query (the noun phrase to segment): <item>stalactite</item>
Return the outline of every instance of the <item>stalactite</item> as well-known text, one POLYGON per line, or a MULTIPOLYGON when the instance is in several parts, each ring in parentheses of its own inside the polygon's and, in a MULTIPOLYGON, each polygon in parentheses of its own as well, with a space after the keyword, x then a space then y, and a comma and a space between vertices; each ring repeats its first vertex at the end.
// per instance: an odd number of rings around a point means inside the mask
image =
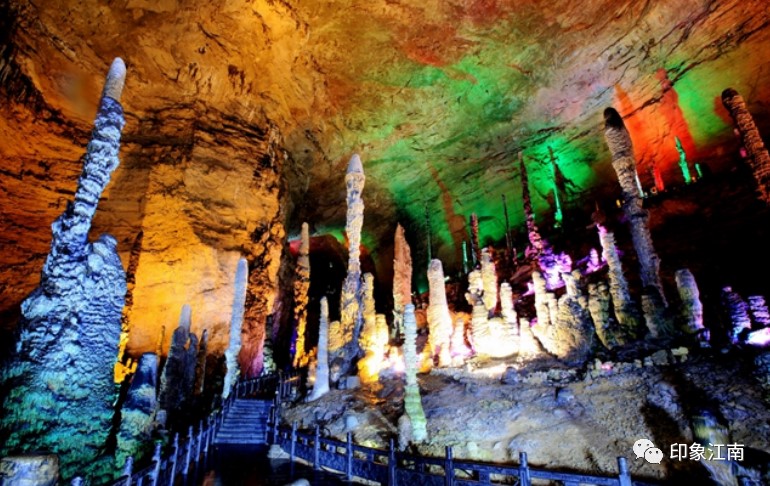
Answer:
POLYGON ((481 270, 483 290, 482 298, 487 311, 492 315, 495 311, 497 307, 498 297, 498 288, 496 268, 488 249, 484 248, 481 253, 481 270))
POLYGON ((427 439, 427 421, 423 410, 418 382, 417 381, 417 373, 419 365, 416 347, 417 327, 414 312, 414 305, 408 303, 405 307, 404 319, 405 341, 403 347, 405 366, 405 412, 411 423, 412 438, 414 442, 421 442, 427 439))
POLYGON ((399 224, 396 228, 394 250, 394 274, 393 287, 394 309, 393 330, 390 336, 394 339, 400 339, 403 334, 403 313, 405 305, 412 302, 411 295, 412 262, 410 248, 406 240, 403 227, 399 224))
POLYGON ((326 297, 323 297, 320 302, 319 336, 317 350, 317 360, 315 378, 313 384, 313 388, 308 400, 315 400, 328 393, 330 388, 329 372, 329 345, 328 302, 326 297))
POLYGON ((295 353, 293 363, 295 368, 303 367, 307 365, 306 351, 305 347, 308 295, 308 291, 310 286, 310 262, 309 253, 310 249, 309 232, 309 228, 307 223, 303 223, 301 229, 301 236, 294 281, 294 320, 296 327, 297 338, 295 344, 295 353))
POLYGON ((690 172, 688 163, 684 149, 680 140, 678 137, 675 137, 675 142, 677 151, 679 154, 679 160, 678 164, 682 173, 685 184, 689 184, 692 182, 692 178, 690 172))
POLYGON ((722 92, 722 103, 730 113, 740 135, 747 154, 747 161, 753 173, 757 186, 757 190, 760 199, 766 203, 770 203, 770 156, 751 115, 747 108, 744 100, 734 89, 728 88, 722 92))
POLYGON ((522 153, 518 153, 521 178, 522 192, 522 198, 524 206, 524 213, 526 218, 526 222, 529 244, 525 252, 527 258, 532 259, 536 258, 543 252, 543 242, 536 224, 531 202, 531 198, 528 185, 528 176, 522 153))
POLYGON ((361 292, 360 247, 364 213, 364 203, 361 196, 365 183, 365 177, 362 164, 358 155, 354 153, 349 162, 345 178, 347 197, 346 232, 349 254, 347 272, 341 293, 340 316, 341 331, 344 344, 334 354, 333 359, 341 361, 341 374, 346 375, 350 372, 352 362, 358 352, 358 345, 357 341, 362 323, 361 292))
POLYGON ((680 269, 675 272, 675 279, 682 306, 680 314, 682 318, 684 331, 689 334, 697 335, 700 340, 706 340, 704 334, 706 330, 703 323, 703 306, 700 300, 700 295, 698 287, 694 277, 688 269, 680 269))
POLYGON ((602 257, 607 262, 610 291, 616 319, 622 329, 624 335, 631 339, 637 337, 640 331, 641 319, 636 307, 631 298, 627 282, 623 273, 622 265, 616 247, 614 233, 607 231, 602 225, 597 225, 602 251, 602 257))
POLYGON ((5 389, 0 417, 0 456, 43 448, 60 456, 62 479, 69 480, 75 472, 73 468, 78 464, 98 481, 97 476, 111 473, 112 458, 102 455, 111 426, 115 399, 114 372, 121 331, 121 312, 125 302, 126 276, 117 251, 117 240, 109 235, 101 235, 96 241, 88 242, 88 235, 99 200, 119 162, 120 136, 125 122, 120 101, 126 73, 123 61, 118 58, 111 65, 98 107, 91 139, 87 147, 74 199, 52 225, 52 243, 41 274, 40 285, 21 303, 20 338, 15 353, 3 368, 1 388, 5 389))
POLYGON ((227 399, 233 386, 237 382, 240 372, 238 364, 238 357, 241 347, 241 336, 247 283, 248 279, 248 264, 245 258, 241 258, 238 262, 235 279, 235 289, 231 317, 228 348, 225 352, 226 364, 227 371, 226 372, 222 394, 223 398, 227 399))
POLYGON ((427 311, 427 318, 430 335, 429 340, 432 359, 438 359, 438 366, 442 367, 451 365, 450 344, 452 332, 452 321, 447 302, 443 269, 441 261, 433 259, 430 263, 428 271, 429 293, 429 305, 427 311))
MULTIPOLYGON (((612 108, 607 108, 604 113, 605 123, 605 139, 612 155, 612 164, 618 178, 623 194, 623 209, 630 226, 633 245, 638 257, 640 268, 640 274, 644 288, 643 294, 655 294, 648 302, 666 308, 667 304, 659 274, 660 261, 654 249, 648 225, 649 213, 643 208, 637 185, 636 162, 634 158, 631 139, 622 119, 616 110, 612 108)), ((662 314, 657 309, 653 314, 662 314)), ((665 323, 652 323, 657 326, 665 323)))
POLYGON ((474 268, 480 263, 481 259, 481 249, 480 245, 479 224, 478 217, 476 213, 472 213, 470 217, 471 248, 472 258, 472 263, 474 268))
POLYGON ((555 208, 554 218, 555 220, 555 224, 558 228, 561 224, 563 219, 563 215, 560 195, 559 194, 559 188, 557 175, 558 171, 556 160, 552 147, 548 146, 552 172, 553 182, 553 189, 555 208))

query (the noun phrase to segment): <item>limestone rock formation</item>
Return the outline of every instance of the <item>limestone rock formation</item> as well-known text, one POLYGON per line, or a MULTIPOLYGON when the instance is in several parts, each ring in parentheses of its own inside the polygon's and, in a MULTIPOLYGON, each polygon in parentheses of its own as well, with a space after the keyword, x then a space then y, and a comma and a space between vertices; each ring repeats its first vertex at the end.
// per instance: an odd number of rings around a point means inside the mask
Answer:
POLYGON ((60 455, 63 478, 68 479, 75 473, 110 474, 110 461, 102 455, 111 425, 116 392, 113 381, 121 329, 121 317, 126 291, 125 273, 117 252, 117 240, 105 234, 92 243, 87 237, 100 198, 118 164, 121 131, 125 123, 120 98, 126 72, 123 61, 117 58, 110 68, 100 102, 74 198, 52 226, 52 243, 40 277, 40 286, 21 304, 20 337, 15 354, 2 373, 2 387, 9 391, 2 406, 4 412, 0 421, 0 455, 36 450, 47 450, 60 455))
POLYGON ((611 311, 612 306, 612 302, 608 285, 604 280, 598 282, 589 284, 588 288, 589 294, 589 310, 595 327, 596 333, 600 341, 606 349, 611 349, 617 346, 626 344, 627 340, 627 333, 623 333, 611 311))
POLYGON ((649 229, 649 214, 642 206, 642 201, 638 186, 638 177, 631 139, 622 118, 614 108, 607 108, 604 113, 605 123, 605 139, 612 155, 612 163, 622 190, 623 198, 623 210, 629 222, 633 245, 638 257, 640 268, 640 274, 644 288, 643 294, 654 294, 650 301, 656 305, 668 307, 659 274, 660 261, 655 251, 649 229))
POLYGON ((443 269, 441 261, 435 259, 430 262, 428 273, 428 279, 430 295, 430 301, 427 311, 427 317, 430 335, 429 339, 432 358, 438 361, 438 366, 442 367, 451 365, 450 343, 453 329, 452 321, 447 302, 443 269))
POLYGON ((394 315, 391 337, 398 340, 403 334, 403 313, 405 305, 412 302, 411 294, 412 262, 410 248, 406 240, 403 227, 398 223, 395 234, 394 247, 394 266, 393 291, 394 307, 393 311, 394 315))
POLYGON ((347 194, 347 212, 345 229, 348 242, 348 260, 347 273, 342 287, 340 309, 340 326, 342 346, 333 348, 333 359, 339 359, 341 363, 341 373, 345 375, 349 372, 353 360, 356 356, 359 348, 357 341, 362 324, 361 293, 360 248, 364 213, 364 204, 361 194, 364 188, 365 178, 362 164, 358 155, 354 153, 349 162, 345 178, 347 194))
POLYGON ((376 314, 375 319, 367 319, 365 315, 364 326, 361 333, 360 342, 365 354, 365 356, 359 360, 358 365, 359 370, 358 375, 361 383, 366 384, 377 383, 379 379, 379 373, 385 367, 386 351, 389 338, 388 328, 386 319, 383 314, 376 314))
POLYGON ((747 297, 751 318, 755 325, 754 327, 765 328, 770 327, 770 313, 764 296, 757 295, 747 297))
POLYGON ((731 342, 735 344, 745 338, 745 334, 751 330, 751 323, 748 306, 738 293, 733 291, 732 287, 727 286, 722 289, 721 301, 722 306, 727 318, 730 329, 729 337, 731 342))
POLYGON ((500 293, 501 315, 505 323, 512 329, 518 327, 518 320, 513 301, 513 293, 510 285, 507 281, 500 284, 500 293))
POLYGON ((497 307, 498 297, 498 288, 496 268, 488 248, 484 248, 481 252, 481 271, 483 286, 483 302, 490 314, 494 313, 497 307))
POLYGON ((479 226, 479 222, 478 217, 476 213, 472 213, 470 217, 470 242, 471 246, 472 264, 475 268, 481 261, 481 254, 482 250, 480 244, 479 226))
POLYGON ((160 409, 164 410, 167 417, 176 419, 179 413, 188 405, 192 396, 195 379, 195 371, 197 362, 198 340, 195 334, 191 333, 191 309, 189 305, 184 305, 181 311, 178 326, 173 332, 171 343, 165 364, 161 376, 158 397, 158 404, 160 409))
POLYGON ((208 330, 204 329, 202 333, 197 352, 195 371, 195 383, 193 391, 194 395, 198 396, 202 394, 204 390, 206 374, 206 364, 208 348, 208 330))
POLYGON ((408 417, 411 424, 411 435, 413 442, 422 442, 427 439, 427 421, 423 410, 420 393, 419 386, 417 382, 417 372, 419 366, 416 345, 417 330, 413 304, 405 305, 404 321, 405 341, 403 345, 403 349, 405 365, 405 413, 408 417))
POLYGON ((689 334, 697 336, 700 341, 707 342, 708 340, 707 334, 708 332, 703 323, 703 306, 700 300, 700 293, 694 277, 688 269, 681 269, 675 272, 675 279, 682 304, 681 313, 685 330, 689 334))
MULTIPOLYGON (((640 332, 641 319, 635 304, 631 298, 629 288, 623 272, 623 268, 616 248, 614 233, 607 231, 602 225, 597 225, 602 251, 602 257, 607 263, 608 268, 609 288, 616 319, 622 330, 623 337, 616 335, 616 342, 625 342, 638 336, 640 332)), ((597 328, 602 327, 597 324, 597 328)))
POLYGON ((240 258, 236 272, 234 288, 235 288, 231 311, 231 317, 229 339, 229 345, 225 352, 226 366, 227 370, 225 376, 222 394, 223 398, 227 398, 238 379, 240 372, 238 360, 238 356, 241 350, 242 338, 241 334, 242 330, 246 292, 249 271, 248 264, 245 258, 240 258))
POLYGON ((528 258, 533 259, 538 257, 543 252, 543 242, 536 224, 531 199, 529 187, 528 175, 522 152, 518 153, 520 171, 522 192, 522 200, 524 205, 524 209, 529 245, 526 249, 525 254, 528 258))
POLYGON ((126 399, 121 410, 121 418, 117 441, 116 464, 123 464, 128 457, 139 456, 150 451, 152 446, 151 437, 154 427, 155 412, 157 405, 156 389, 158 382, 158 357, 153 353, 144 353, 138 363, 136 371, 132 376, 126 399))
POLYGON ((465 331, 465 318, 462 316, 456 316, 454 322, 453 332, 451 337, 450 350, 452 358, 452 366, 460 366, 471 353, 471 351, 466 342, 465 331))
POLYGON ((770 156, 743 98, 734 89, 728 88, 722 92, 722 103, 729 112, 736 126, 746 152, 747 161, 752 170, 753 175, 757 185, 757 190, 760 199, 766 203, 770 203, 770 156))
POLYGON ((294 367, 304 367, 307 363, 305 345, 305 341, 307 314, 308 294, 310 283, 310 265, 309 252, 310 248, 309 233, 309 227, 307 223, 303 223, 301 230, 301 237, 299 249, 299 253, 296 266, 294 284, 294 324, 296 327, 296 332, 295 351, 293 363, 294 367))
POLYGON ((330 386, 329 351, 329 343, 328 304, 326 297, 323 297, 320 302, 319 338, 317 349, 317 361, 315 374, 312 391, 307 400, 315 400, 328 393, 330 386))

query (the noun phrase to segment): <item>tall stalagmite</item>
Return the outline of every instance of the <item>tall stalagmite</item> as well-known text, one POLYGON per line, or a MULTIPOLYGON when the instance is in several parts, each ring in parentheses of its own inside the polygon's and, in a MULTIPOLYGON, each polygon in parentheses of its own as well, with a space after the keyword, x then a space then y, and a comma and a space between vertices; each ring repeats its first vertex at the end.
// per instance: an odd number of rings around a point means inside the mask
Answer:
POLYGON ((156 398, 156 389, 158 378, 158 357, 153 353, 145 353, 140 358, 136 371, 132 376, 126 399, 121 410, 121 420, 117 440, 116 460, 117 464, 123 464, 127 458, 142 453, 150 452, 152 447, 152 434, 157 403, 156 398))
POLYGON ((470 217, 470 230, 471 236, 470 240, 471 244, 472 262, 474 266, 478 265, 481 260, 480 235, 479 230, 479 222, 478 217, 476 213, 472 213, 470 217))
POLYGON ((339 350, 339 355, 333 358, 341 358, 341 373, 345 375, 349 372, 353 360, 358 351, 357 339, 362 325, 360 251, 361 237, 364 215, 364 203, 361 197, 365 182, 365 177, 362 164, 358 155, 354 153, 349 162, 345 178, 347 195, 346 231, 349 253, 347 273, 341 292, 340 315, 340 327, 344 344, 339 350))
POLYGON ((318 339, 316 372, 312 391, 308 399, 313 400, 317 399, 329 392, 330 387, 329 376, 329 358, 328 345, 329 341, 328 304, 327 298, 323 297, 320 302, 319 338, 318 339))
POLYGON ((483 287, 483 294, 482 299, 490 315, 494 313, 497 307, 498 297, 498 288, 496 268, 488 248, 484 248, 481 252, 481 271, 483 287))
POLYGON ((405 238, 404 230, 402 226, 398 223, 395 235, 394 258, 394 281, 393 279, 394 315, 393 326, 391 337, 398 340, 403 334, 403 314, 405 305, 412 302, 411 293, 412 263, 410 248, 405 238))
POLYGON ((649 214, 643 207, 637 184, 636 162, 634 156, 631 138, 619 113, 614 108, 607 108, 604 113, 605 123, 605 139, 612 155, 612 164, 618 178, 623 193, 623 210, 629 222, 633 245, 638 257, 640 268, 640 274, 644 288, 643 293, 649 295, 655 306, 667 307, 659 272, 660 261, 655 251, 648 226, 649 214))
POLYGON ((298 258, 295 272, 294 289, 294 323, 296 327, 296 331, 295 354, 293 363, 294 367, 304 367, 307 363, 307 353, 305 347, 308 295, 310 283, 310 265, 309 252, 310 248, 309 235, 309 228, 307 223, 302 223, 301 236, 298 258))
POLYGON ((77 471, 95 476, 112 473, 111 459, 102 455, 111 426, 116 390, 113 381, 121 329, 121 314, 126 293, 126 276, 117 252, 117 241, 111 235, 102 235, 94 242, 88 242, 88 234, 100 197, 119 161, 120 135, 125 123, 120 99, 125 79, 125 64, 118 57, 111 65, 102 94, 74 200, 53 224, 51 249, 43 268, 39 286, 21 305, 20 338, 14 355, 0 376, 2 387, 9 391, 2 405, 3 414, 0 420, 0 455, 36 450, 46 450, 59 455, 63 480, 71 477, 77 471))
POLYGON ((164 410, 168 417, 175 417, 187 403, 192 394, 194 382, 195 364, 197 360, 197 337, 191 333, 191 308, 186 303, 182 308, 177 327, 173 332, 170 346, 166 361, 161 374, 160 385, 158 399, 160 409, 164 410))
MULTIPOLYGON (((624 275, 621 261, 617 251, 614 234, 608 231, 602 225, 597 225, 598 232, 602 249, 602 257, 607 262, 608 268, 609 288, 617 321, 623 332, 613 332, 609 328, 607 332, 615 335, 614 339, 610 339, 611 342, 618 342, 622 344, 639 335, 641 322, 641 318, 631 297, 627 282, 624 275)), ((596 323, 597 329, 607 325, 596 323)))
POLYGON ((413 442, 421 442, 427 439, 427 422, 422 405, 419 387, 416 376, 419 366, 418 358, 416 348, 417 329, 414 311, 414 305, 410 303, 405 306, 404 323, 405 341, 403 345, 403 350, 405 365, 405 379, 406 383, 405 392, 405 411, 411 423, 412 436, 413 442))
POLYGON ((430 300, 427 315, 430 336, 429 340, 433 357, 438 359, 438 366, 451 366, 450 345, 453 327, 446 296, 443 267, 440 260, 435 259, 430 262, 428 272, 429 292, 430 300))
POLYGON ((535 222, 535 218, 531 202, 531 198, 528 183, 528 174, 521 151, 518 156, 520 169, 522 192, 522 199, 524 207, 529 244, 525 252, 526 258, 536 258, 543 252, 543 242, 535 222))
POLYGON ((227 371, 226 372, 222 394, 223 398, 228 397, 233 386, 237 381, 240 374, 238 362, 238 358, 241 348, 241 339, 246 291, 249 270, 246 258, 241 258, 238 262, 235 279, 235 286, 232 307, 229 340, 228 348, 225 352, 226 364, 227 371))
POLYGON ((685 332, 689 334, 697 335, 703 340, 705 340, 704 332, 706 331, 703 322, 703 306, 700 300, 700 295, 698 287, 693 274, 687 269, 681 269, 675 272, 675 279, 682 304, 681 315, 685 332))
POLYGON ((197 352, 195 372, 195 385, 193 391, 193 395, 201 395, 204 391, 206 371, 206 365, 208 342, 208 330, 204 328, 202 334, 197 352))
POLYGON ((747 161, 751 168, 757 185, 759 196, 764 202, 770 204, 770 156, 751 115, 747 108, 744 100, 734 89, 728 88, 722 92, 722 103, 730 113, 741 137, 743 145, 746 151, 747 161))

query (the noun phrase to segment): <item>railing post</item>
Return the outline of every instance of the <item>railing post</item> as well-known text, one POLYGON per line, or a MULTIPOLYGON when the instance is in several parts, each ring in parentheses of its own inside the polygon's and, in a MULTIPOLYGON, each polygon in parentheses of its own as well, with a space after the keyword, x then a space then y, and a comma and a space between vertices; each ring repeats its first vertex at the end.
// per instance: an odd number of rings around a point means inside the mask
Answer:
POLYGON ((279 436, 278 427, 279 423, 278 410, 274 405, 272 409, 273 421, 272 425, 273 429, 273 444, 279 444, 279 436))
POLYGON ((346 481, 352 481, 353 473, 352 471, 353 467, 353 456, 352 437, 352 433, 348 432, 346 436, 347 441, 346 460, 346 481))
POLYGON ((451 446, 447 446, 445 449, 445 462, 444 466, 445 472, 445 486, 454 486, 454 476, 453 455, 453 451, 451 446))
POLYGON ((186 440, 184 456, 184 462, 182 470, 182 474, 186 477, 189 472, 189 465, 191 461, 191 453, 193 438, 193 427, 189 426, 186 440))
POLYGON ((156 442, 153 454, 152 459, 153 468, 151 474, 151 486, 157 486, 159 475, 161 463, 161 442, 156 442))
POLYGON ((528 461, 526 452, 520 452, 519 457, 520 464, 519 465, 519 482, 520 486, 531 486, 531 480, 530 473, 528 465, 528 461))
POLYGON ((619 486, 632 486, 632 481, 628 467, 626 457, 618 457, 619 477, 619 486))
POLYGON ((320 428, 316 423, 314 433, 314 462, 313 464, 314 470, 321 470, 320 461, 320 428))
POLYGON ((388 458, 388 486, 396 486, 396 466, 397 468, 396 460, 394 440, 392 437, 389 441, 388 458))
POLYGON ((122 476, 126 478, 125 482, 122 484, 125 486, 131 486, 132 482, 133 456, 128 456, 125 461, 122 476))
POLYGON ((200 462, 202 447, 202 443, 204 439, 204 421, 200 419, 196 443, 196 451, 195 458, 196 466, 200 462))
POLYGON ((295 451, 297 435, 297 423, 296 421, 292 423, 290 443, 290 459, 293 464, 295 457, 295 451))
POLYGON ((175 480, 176 474, 177 465, 178 443, 178 433, 175 433, 173 438, 171 454, 169 458, 170 474, 169 480, 171 485, 173 485, 175 480))

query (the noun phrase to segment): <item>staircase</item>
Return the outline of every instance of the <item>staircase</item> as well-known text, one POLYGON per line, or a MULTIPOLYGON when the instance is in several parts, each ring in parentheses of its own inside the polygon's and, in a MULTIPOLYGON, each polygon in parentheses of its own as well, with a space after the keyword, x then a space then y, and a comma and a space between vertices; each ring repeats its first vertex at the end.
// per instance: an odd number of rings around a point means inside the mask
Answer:
POLYGON ((272 402, 268 400, 242 399, 237 399, 233 403, 226 415, 221 426, 217 432, 214 441, 214 445, 257 445, 266 444, 267 425, 269 412, 272 402))

